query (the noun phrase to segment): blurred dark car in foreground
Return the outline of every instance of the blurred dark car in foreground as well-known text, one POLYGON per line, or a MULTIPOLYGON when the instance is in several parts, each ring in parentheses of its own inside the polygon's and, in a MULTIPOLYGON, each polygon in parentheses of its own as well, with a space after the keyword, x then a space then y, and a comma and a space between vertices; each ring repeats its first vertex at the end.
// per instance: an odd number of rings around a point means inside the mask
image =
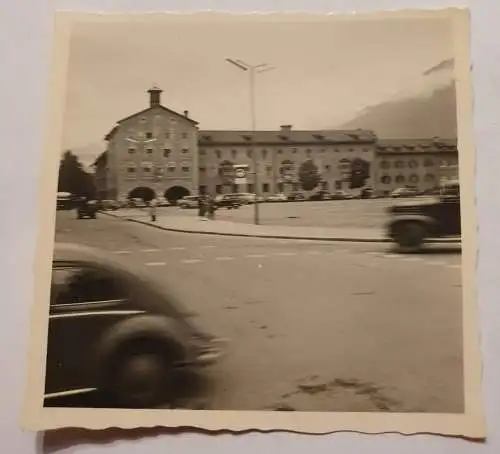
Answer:
POLYGON ((175 400, 175 376, 180 371, 213 363, 221 354, 221 342, 194 326, 187 311, 183 309, 177 298, 161 289, 145 275, 111 259, 101 251, 76 245, 58 243, 54 249, 50 302, 45 397, 45 405, 50 405, 51 400, 69 395, 94 391, 102 392, 113 406, 132 408, 149 408, 175 400))
POLYGON ((460 237, 461 231, 460 188, 458 182, 450 182, 443 185, 438 196, 425 198, 412 202, 402 202, 387 208, 390 216, 388 227, 388 236, 399 245, 403 251, 414 251, 419 249, 428 238, 447 237, 460 237))

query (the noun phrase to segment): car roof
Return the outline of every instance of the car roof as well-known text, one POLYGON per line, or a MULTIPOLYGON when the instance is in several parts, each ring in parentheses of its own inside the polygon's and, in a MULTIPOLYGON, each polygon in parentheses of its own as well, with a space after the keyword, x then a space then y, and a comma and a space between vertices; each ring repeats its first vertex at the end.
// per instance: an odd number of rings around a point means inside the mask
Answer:
MULTIPOLYGON (((98 267, 122 278, 127 280, 142 295, 143 305, 147 307, 151 311, 164 313, 171 316, 177 317, 181 317, 189 314, 180 302, 180 298, 175 293, 173 284, 169 286, 160 285, 151 279, 151 277, 144 271, 129 265, 130 261, 119 261, 103 250, 74 243, 56 242, 53 249, 53 262, 82 264, 82 265, 98 267)), ((165 277, 161 280, 165 285, 165 277)))

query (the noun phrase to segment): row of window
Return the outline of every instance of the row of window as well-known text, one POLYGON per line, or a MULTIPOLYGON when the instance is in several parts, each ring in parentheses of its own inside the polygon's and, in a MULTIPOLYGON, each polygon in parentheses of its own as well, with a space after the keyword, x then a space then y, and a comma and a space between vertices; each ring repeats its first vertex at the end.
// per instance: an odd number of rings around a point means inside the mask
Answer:
MULTIPOLYGON (((420 181, 420 177, 416 174, 412 174, 407 178, 403 175, 397 175, 394 179, 395 182, 401 184, 406 182, 413 183, 417 183, 420 181)), ((390 184, 393 180, 392 176, 387 175, 383 175, 380 179, 381 184, 390 184)), ((426 174, 423 179, 425 182, 432 183, 435 181, 436 177, 432 174, 426 174)))
MULTIPOLYGON (((160 167, 155 168, 147 166, 142 167, 142 172, 147 175, 151 175, 155 174, 156 176, 160 176, 164 174, 164 169, 160 167)), ((137 168, 134 166, 130 166, 126 168, 129 175, 137 175, 137 168)), ((169 172, 174 172, 178 168, 175 166, 169 166, 165 168, 169 172)), ((191 170, 191 166, 181 166, 181 170, 184 172, 188 172, 191 170)))
MULTIPOLYGON (((412 168, 418 168, 420 164, 417 160, 413 159, 408 161, 400 160, 393 162, 385 160, 382 160, 379 165, 381 169, 388 169, 392 167, 397 168, 403 168, 407 167, 412 168)), ((434 160, 430 158, 426 158, 423 162, 423 167, 433 167, 435 164, 434 160)), ((448 166, 449 162, 445 160, 441 160, 437 162, 441 166, 448 166)))
MULTIPOLYGON (((172 153, 172 149, 168 148, 164 148, 162 151, 163 157, 169 157, 172 153)), ((146 155, 151 156, 152 156, 154 152, 154 148, 148 148, 144 151, 146 155)), ((135 154, 137 150, 136 148, 132 147, 131 146, 128 150, 129 154, 135 154)), ((185 154, 189 153, 189 148, 182 148, 181 152, 183 153, 181 154, 185 154)))
MULTIPOLYGON (((255 184, 249 183, 242 188, 242 185, 233 184, 229 185, 223 185, 219 184, 215 186, 215 190, 216 194, 222 194, 225 188, 231 192, 235 193, 245 191, 243 192, 254 193, 255 184)), ((261 183, 261 189, 262 193, 267 193, 271 192, 271 185, 268 183, 261 183)), ((285 189, 285 184, 281 182, 276 184, 276 193, 283 193, 285 189)), ((207 192, 207 186, 202 184, 199 188, 199 192, 203 194, 207 192)), ((335 182, 335 188, 340 190, 341 186, 341 182, 335 182)), ((323 182, 323 189, 328 190, 329 186, 327 182, 323 182)), ((293 187, 296 190, 300 189, 294 184, 293 187)))
MULTIPOLYGON (((261 154, 264 159, 267 157, 269 151, 273 152, 275 150, 270 150, 262 149, 261 154)), ((218 159, 220 159, 222 155, 222 150, 216 149, 212 151, 214 151, 218 159)), ((233 149, 230 151, 233 159, 236 158, 239 150, 233 149)), ((245 154, 249 157, 253 156, 252 149, 247 149, 245 154)), ((204 149, 200 149, 200 155, 205 156, 209 150, 204 149)), ((306 154, 308 157, 312 155, 313 151, 312 149, 306 149, 306 154)), ((298 148, 291 148, 291 152, 294 154, 298 152, 298 148)), ((279 149, 275 151, 278 154, 283 154, 285 150, 279 149)), ((325 153, 327 149, 323 148, 319 150, 321 153, 325 153)), ((350 148, 347 150, 350 152, 354 152, 356 149, 350 148)), ((369 148, 365 148, 362 152, 369 152, 370 150, 369 148)), ((334 152, 340 152, 341 150, 335 147, 334 152)))
MULTIPOLYGON (((149 131, 148 131, 144 133, 144 137, 147 139, 153 139, 154 137, 153 133, 149 131)), ((172 132, 166 132, 162 135, 165 136, 163 137, 168 139, 172 137, 172 132)), ((181 135, 182 138, 188 138, 188 133, 184 132, 182 132, 181 135)))

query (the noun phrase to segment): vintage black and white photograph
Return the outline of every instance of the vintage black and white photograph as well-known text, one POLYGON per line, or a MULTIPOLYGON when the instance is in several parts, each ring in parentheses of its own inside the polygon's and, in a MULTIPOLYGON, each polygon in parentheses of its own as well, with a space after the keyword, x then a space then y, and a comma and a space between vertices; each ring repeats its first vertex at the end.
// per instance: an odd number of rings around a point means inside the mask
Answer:
MULTIPOLYGON (((461 181, 472 174, 474 149, 460 139, 460 116, 459 101, 458 64, 468 69, 468 54, 457 54, 457 16, 467 24, 467 14, 457 9, 424 14, 348 15, 182 15, 136 16, 133 21, 87 14, 70 22, 64 67, 59 147, 49 150, 52 181, 43 210, 50 226, 50 257, 44 256, 47 297, 37 294, 38 322, 47 338, 36 341, 43 348, 43 411, 94 409, 113 409, 119 414, 141 409, 170 410, 253 412, 291 419, 297 414, 374 415, 466 415, 467 385, 475 382, 476 369, 467 381, 464 296, 465 224, 474 221, 474 212, 465 211, 463 199, 473 200, 473 180, 461 181)), ((106 425, 117 425, 109 416, 106 425)))

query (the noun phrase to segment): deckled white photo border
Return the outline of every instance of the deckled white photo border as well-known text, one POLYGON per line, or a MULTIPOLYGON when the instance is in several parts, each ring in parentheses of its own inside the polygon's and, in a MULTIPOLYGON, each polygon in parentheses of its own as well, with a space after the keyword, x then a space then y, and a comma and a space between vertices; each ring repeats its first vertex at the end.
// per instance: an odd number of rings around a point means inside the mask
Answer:
POLYGON ((39 225, 35 267, 35 296, 31 311, 31 323, 28 358, 28 375, 21 426, 30 430, 44 430, 68 427, 99 429, 113 427, 128 428, 161 426, 172 427, 190 427, 213 431, 284 430, 305 433, 326 433, 338 431, 355 431, 367 433, 397 432, 406 434, 431 433, 479 438, 486 437, 481 395, 481 359, 479 345, 479 328, 476 291, 477 228, 475 202, 475 154, 473 131, 469 12, 465 9, 451 8, 430 11, 407 10, 391 12, 348 14, 272 13, 241 14, 225 13, 108 14, 61 12, 56 14, 54 24, 53 59, 47 130, 39 187, 39 225), (249 20, 250 15, 256 20, 276 21, 317 20, 386 20, 399 17, 429 18, 438 16, 449 17, 453 32, 457 98, 458 140, 460 167, 463 241, 462 248, 464 373, 465 410, 463 414, 361 413, 176 410, 148 410, 49 408, 43 407, 51 264, 55 223, 55 196, 57 191, 58 163, 61 146, 66 90, 70 35, 73 23, 77 21, 162 21, 183 20, 216 21, 231 16, 231 20, 249 20))

